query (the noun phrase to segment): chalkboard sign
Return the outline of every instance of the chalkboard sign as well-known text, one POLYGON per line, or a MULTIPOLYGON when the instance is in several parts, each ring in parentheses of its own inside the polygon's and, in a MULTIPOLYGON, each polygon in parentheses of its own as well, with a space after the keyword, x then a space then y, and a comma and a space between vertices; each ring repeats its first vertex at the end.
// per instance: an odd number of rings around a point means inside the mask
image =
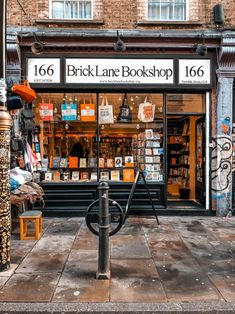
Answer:
POLYGON ((152 208, 158 224, 159 224, 159 222, 154 205, 151 195, 149 191, 148 185, 144 175, 143 171, 137 170, 136 174, 135 179, 131 188, 130 192, 126 206, 124 219, 124 223, 129 213, 131 204, 136 188, 137 184, 140 179, 140 177, 141 175, 144 182, 145 188, 147 192, 149 200, 150 200, 152 208))

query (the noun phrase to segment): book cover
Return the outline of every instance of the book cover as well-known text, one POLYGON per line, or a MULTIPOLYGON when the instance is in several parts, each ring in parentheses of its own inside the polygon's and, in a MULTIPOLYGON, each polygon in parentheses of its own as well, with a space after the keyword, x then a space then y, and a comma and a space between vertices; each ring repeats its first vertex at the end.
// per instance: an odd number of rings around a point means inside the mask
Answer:
POLYGON ((52 173, 50 172, 46 172, 45 175, 45 181, 51 181, 52 179, 52 173))
POLYGON ((107 168, 113 168, 114 166, 114 164, 113 159, 107 159, 107 168))
POLYGON ((147 156, 145 158, 145 163, 153 163, 153 157, 147 156))
POLYGON ((41 163, 42 167, 41 170, 43 171, 47 171, 48 170, 48 166, 49 162, 48 158, 42 158, 41 163))
POLYGON ((88 158, 88 167, 95 168, 97 165, 97 159, 93 157, 89 157, 91 158, 88 158))
POLYGON ((149 140, 147 139, 153 139, 153 129, 146 129, 145 132, 145 139, 149 140))
POLYGON ((153 159, 153 163, 161 163, 161 161, 160 156, 154 156, 153 159))
POLYGON ((109 172, 105 171, 101 171, 100 174, 100 180, 103 181, 108 181, 109 179, 109 172))
POLYGON ((86 181, 89 180, 89 173, 85 171, 83 172, 81 172, 80 175, 80 180, 86 181))
POLYGON ((120 171, 118 170, 112 170, 111 173, 111 181, 120 181, 120 171))
POLYGON ((115 157, 115 167, 122 167, 122 157, 115 157))
POLYGON ((90 181, 97 181, 97 172, 91 172, 90 179, 90 181))
POLYGON ((63 172, 62 176, 64 181, 69 181, 70 179, 70 172, 66 171, 67 172, 63 172))
POLYGON ((79 171, 72 171, 72 181, 78 181, 79 179, 79 171))
POLYGON ((52 159, 52 168, 59 168, 60 167, 60 163, 61 157, 57 156, 54 156, 52 159))
POLYGON ((146 148, 145 151, 145 155, 150 155, 151 157, 152 153, 152 149, 150 148, 146 148))
POLYGON ((99 158, 99 168, 104 168, 105 166, 105 162, 104 158, 99 158))
POLYGON ((125 165, 128 164, 133 164, 134 163, 133 156, 125 156, 125 165))
POLYGON ((126 182, 133 182, 134 180, 134 169, 124 169, 123 172, 123 181, 126 182))
POLYGON ((79 167, 82 168, 86 168, 87 166, 87 162, 86 158, 80 158, 79 163, 79 167))
POLYGON ((67 168, 68 164, 67 158, 61 158, 60 163, 60 168, 67 168))
POLYGON ((78 157, 75 157, 69 156, 69 168, 78 168, 78 157))
POLYGON ((53 181, 60 181, 60 171, 55 170, 54 172, 53 170, 53 181))

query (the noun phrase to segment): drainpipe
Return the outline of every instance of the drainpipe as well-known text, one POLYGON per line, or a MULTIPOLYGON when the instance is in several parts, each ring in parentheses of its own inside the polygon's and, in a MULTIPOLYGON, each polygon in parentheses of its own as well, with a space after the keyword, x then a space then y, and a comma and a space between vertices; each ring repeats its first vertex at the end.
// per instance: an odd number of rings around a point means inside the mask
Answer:
POLYGON ((1 0, 0 3, 0 179, 0 247, 0 271, 4 271, 10 267, 10 247, 11 225, 11 215, 10 192, 10 179, 9 175, 10 163, 10 143, 11 121, 11 117, 6 108, 6 62, 6 8, 7 0, 1 0))

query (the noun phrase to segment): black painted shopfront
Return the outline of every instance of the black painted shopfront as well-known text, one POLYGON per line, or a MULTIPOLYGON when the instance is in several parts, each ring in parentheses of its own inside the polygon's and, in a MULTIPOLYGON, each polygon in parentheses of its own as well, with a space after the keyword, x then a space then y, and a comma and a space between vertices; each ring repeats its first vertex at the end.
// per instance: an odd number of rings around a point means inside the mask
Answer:
MULTIPOLYGON (((32 134, 32 146, 40 161, 34 172, 40 174, 41 184, 45 191, 46 203, 44 211, 45 215, 84 215, 89 204, 98 197, 98 185, 100 180, 108 180, 110 188, 109 196, 125 207, 137 168, 144 171, 151 195, 156 208, 163 211, 168 207, 176 207, 185 204, 197 208, 205 208, 206 165, 206 118, 208 114, 208 102, 212 84, 211 58, 191 58, 191 56, 128 56, 124 58, 113 56, 74 56, 70 58, 47 55, 44 59, 40 56, 25 55, 25 71, 32 87, 37 91, 37 98, 33 106, 35 124, 39 126, 39 133, 32 134), (100 106, 112 108, 112 123, 101 122, 100 106), (140 107, 148 103, 154 113, 153 119, 145 120, 140 107), (73 148, 79 144, 82 148, 74 153, 73 148)), ((152 211, 143 182, 139 181, 132 203, 132 209, 139 214, 151 214, 152 211)))

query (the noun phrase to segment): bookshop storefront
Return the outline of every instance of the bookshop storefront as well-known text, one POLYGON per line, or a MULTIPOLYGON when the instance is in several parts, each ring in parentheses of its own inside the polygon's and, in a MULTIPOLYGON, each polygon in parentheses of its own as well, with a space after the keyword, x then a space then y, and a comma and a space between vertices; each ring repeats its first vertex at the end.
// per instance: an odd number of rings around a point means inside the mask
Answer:
MULTIPOLYGON (((170 205, 174 206, 177 201, 183 201, 209 210, 209 194, 210 190, 209 177, 209 169, 210 91, 212 87, 211 58, 163 57, 124 56, 126 58, 91 56, 93 57, 43 57, 28 56, 25 63, 26 76, 37 93, 37 98, 33 105, 34 119, 37 131, 32 136, 32 147, 38 157, 37 172, 46 195, 46 213, 83 214, 90 202, 98 197, 97 185, 100 180, 108 180, 110 187, 110 197, 125 206, 137 169, 144 171, 155 206, 163 209, 170 205)), ((141 181, 133 201, 133 208, 140 210, 151 209, 151 204, 146 204, 146 192, 141 181)))

